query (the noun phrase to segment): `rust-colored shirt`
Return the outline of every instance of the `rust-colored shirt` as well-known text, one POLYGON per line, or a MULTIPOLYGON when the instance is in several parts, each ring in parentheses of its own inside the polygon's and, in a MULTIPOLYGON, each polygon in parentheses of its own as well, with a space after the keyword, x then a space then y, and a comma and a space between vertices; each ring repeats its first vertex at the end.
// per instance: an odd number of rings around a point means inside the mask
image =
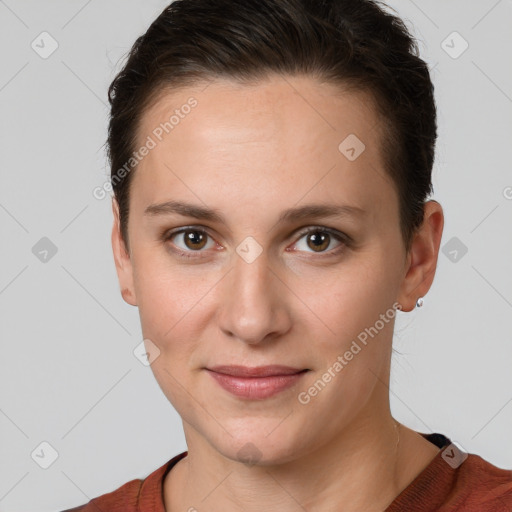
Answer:
MULTIPOLYGON (((474 454, 468 454, 462 451, 442 434, 422 434, 425 438, 441 449, 425 469, 393 501, 384 512, 512 512, 512 470, 500 469, 474 454)), ((114 491, 96 498, 84 505, 62 512, 165 512, 163 497, 163 479, 176 463, 187 455, 186 451, 175 456, 143 480, 137 479, 130 481, 114 491)))

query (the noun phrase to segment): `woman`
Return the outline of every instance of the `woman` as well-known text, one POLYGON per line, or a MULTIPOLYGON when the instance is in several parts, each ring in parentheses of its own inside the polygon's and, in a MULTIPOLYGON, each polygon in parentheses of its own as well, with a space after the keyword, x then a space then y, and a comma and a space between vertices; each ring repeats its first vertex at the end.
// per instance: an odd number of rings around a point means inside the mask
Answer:
POLYGON ((182 418, 188 448, 143 480, 135 480, 74 510, 179 511, 343 510, 348 511, 512 511, 512 475, 475 455, 465 453, 443 435, 418 433, 393 419, 389 405, 389 381, 395 311, 407 312, 420 305, 433 282, 444 222, 441 204, 429 199, 436 133, 436 108, 428 69, 403 23, 370 0, 177 0, 165 9, 133 47, 127 62, 110 87, 111 116, 108 143, 114 193, 112 244, 123 300, 139 309, 148 362, 163 392, 182 418))

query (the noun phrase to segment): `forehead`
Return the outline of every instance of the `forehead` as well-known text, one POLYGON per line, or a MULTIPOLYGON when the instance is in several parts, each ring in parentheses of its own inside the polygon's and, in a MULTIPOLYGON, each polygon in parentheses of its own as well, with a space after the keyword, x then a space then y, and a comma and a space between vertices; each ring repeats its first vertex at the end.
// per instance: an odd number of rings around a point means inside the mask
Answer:
MULTIPOLYGON (((138 139, 156 131, 154 135, 158 138, 172 133, 175 139, 185 129, 175 130, 180 122, 188 117, 196 120, 195 129, 200 123, 202 130, 200 134, 213 135, 221 129, 226 130, 229 124, 236 128, 231 135, 239 139, 252 128, 259 129, 271 134, 271 130, 282 126, 282 122, 300 120, 316 128, 315 132, 338 131, 340 135, 347 130, 366 132, 380 125, 373 96, 369 92, 352 88, 342 84, 338 85, 319 82, 311 77, 302 75, 296 76, 270 75, 268 78, 248 83, 242 83, 229 79, 218 79, 199 82, 192 86, 173 89, 163 88, 156 95, 142 117, 138 131, 138 139), (162 127, 164 133, 158 134, 160 125, 167 123, 167 130, 162 127)), ((300 129, 296 125, 294 134, 299 135, 300 129)))
POLYGON ((367 93, 347 90, 330 84, 322 84, 309 77, 286 77, 276 76, 249 85, 227 80, 217 80, 171 91, 164 91, 142 117, 138 132, 139 146, 151 139, 154 146, 139 164, 132 183, 149 200, 154 201, 158 195, 168 195, 170 183, 177 177, 194 192, 208 193, 206 184, 229 193, 233 191, 229 186, 244 187, 282 202, 284 191, 288 191, 290 200, 297 200, 311 188, 312 192, 326 192, 333 195, 334 186, 342 194, 354 196, 364 182, 368 202, 378 201, 378 197, 393 193, 391 183, 384 169, 381 153, 381 124, 371 96, 367 93))

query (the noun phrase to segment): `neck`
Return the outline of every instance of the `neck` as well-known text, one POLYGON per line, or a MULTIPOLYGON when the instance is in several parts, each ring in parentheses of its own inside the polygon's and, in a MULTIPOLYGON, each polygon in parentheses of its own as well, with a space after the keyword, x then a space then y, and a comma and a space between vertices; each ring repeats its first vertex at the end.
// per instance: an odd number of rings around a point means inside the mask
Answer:
POLYGON ((342 504, 344 512, 366 511, 382 512, 393 500, 428 464, 439 450, 417 433, 399 424, 388 414, 376 420, 375 415, 368 417, 363 414, 349 425, 340 436, 317 449, 285 463, 274 465, 249 465, 226 458, 205 441, 201 435, 191 428, 186 428, 188 455, 175 466, 164 483, 164 498, 167 512, 187 510, 232 511, 254 512, 277 509, 283 512, 295 512, 301 509, 321 512, 336 509, 342 504))

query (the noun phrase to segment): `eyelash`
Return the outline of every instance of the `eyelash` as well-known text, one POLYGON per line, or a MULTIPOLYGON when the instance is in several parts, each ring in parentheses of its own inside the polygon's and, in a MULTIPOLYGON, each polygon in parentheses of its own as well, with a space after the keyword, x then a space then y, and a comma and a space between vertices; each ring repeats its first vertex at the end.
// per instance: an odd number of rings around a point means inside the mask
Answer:
MULTIPOLYGON (((324 255, 329 256, 333 256, 337 255, 345 249, 351 247, 352 241, 351 237, 334 229, 318 226, 312 226, 298 233, 297 242, 306 235, 313 233, 326 233, 338 240, 342 244, 334 249, 327 251, 318 253, 314 253, 321 257, 324 255)), ((164 241, 170 241, 175 236, 188 231, 196 231, 211 238, 207 231, 202 228, 194 226, 187 226, 172 232, 166 232, 163 236, 164 241)), ((193 253, 198 253, 205 252, 200 250, 196 251, 184 251, 180 249, 173 249, 173 252, 177 253, 180 257, 189 258, 197 258, 202 257, 193 255, 193 253)))

